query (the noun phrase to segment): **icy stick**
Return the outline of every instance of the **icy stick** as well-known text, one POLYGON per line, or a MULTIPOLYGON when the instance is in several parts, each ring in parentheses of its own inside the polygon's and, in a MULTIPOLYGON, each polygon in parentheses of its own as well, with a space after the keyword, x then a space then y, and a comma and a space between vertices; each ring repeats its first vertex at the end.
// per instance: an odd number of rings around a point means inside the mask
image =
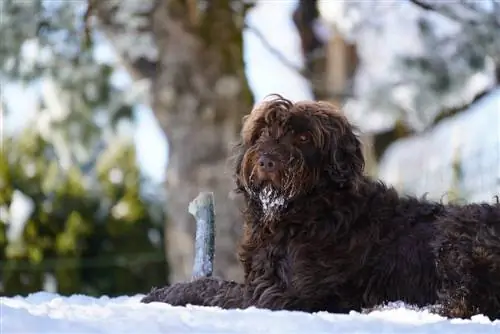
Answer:
POLYGON ((215 223, 214 200, 213 192, 200 192, 198 196, 189 204, 188 212, 195 217, 196 223, 195 250, 195 254, 192 277, 195 279, 202 277, 210 277, 213 273, 214 250, 215 234, 215 223))

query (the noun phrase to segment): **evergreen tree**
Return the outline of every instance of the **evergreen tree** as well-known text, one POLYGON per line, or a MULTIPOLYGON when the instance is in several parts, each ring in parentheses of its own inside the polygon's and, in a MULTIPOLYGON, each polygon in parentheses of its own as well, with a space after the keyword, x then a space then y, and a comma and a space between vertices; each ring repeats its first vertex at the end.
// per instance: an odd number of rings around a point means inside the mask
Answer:
MULTIPOLYGON (((1 293, 8 295, 38 291, 53 281, 57 291, 63 294, 77 293, 118 295, 148 291, 151 286, 165 284, 167 271, 163 242, 165 217, 162 200, 161 191, 140 173, 131 139, 133 126, 131 120, 133 105, 138 101, 126 86, 117 84, 116 76, 121 72, 113 53, 102 52, 102 37, 94 30, 87 31, 84 24, 87 7, 85 2, 29 0, 25 1, 6 0, 0 2, 2 17, 0 21, 0 77, 4 86, 9 82, 19 82, 38 89, 39 109, 22 134, 3 137, 0 159, 0 283, 1 293), (25 223, 14 222, 11 211, 13 199, 24 195, 32 205, 25 223)), ((23 110, 8 110, 11 116, 23 110)))
POLYGON ((18 137, 4 139, 4 149, 0 158, 0 209, 3 213, 0 226, 1 260, 0 272, 1 292, 6 295, 23 294, 42 290, 53 280, 57 292, 63 294, 82 293, 92 295, 119 295, 146 292, 151 286, 164 284, 167 272, 166 261, 163 250, 163 226, 164 217, 162 203, 141 195, 141 188, 148 185, 141 175, 136 165, 135 149, 129 141, 116 141, 98 156, 94 173, 84 174, 76 164, 65 170, 52 157, 53 146, 34 131, 27 130, 18 137), (19 234, 8 237, 6 231, 17 228, 8 213, 16 191, 24 194, 32 204, 32 209, 19 234))

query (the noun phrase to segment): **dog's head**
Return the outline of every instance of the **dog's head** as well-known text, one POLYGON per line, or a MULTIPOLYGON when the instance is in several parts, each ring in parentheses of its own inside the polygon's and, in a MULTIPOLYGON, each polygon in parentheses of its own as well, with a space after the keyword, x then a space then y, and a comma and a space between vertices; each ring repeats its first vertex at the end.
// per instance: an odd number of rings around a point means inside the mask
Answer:
POLYGON ((235 169, 235 176, 238 189, 250 197, 260 200, 264 209, 285 204, 289 201, 322 189, 343 189, 356 186, 362 177, 364 165, 360 142, 354 132, 354 128, 347 120, 331 103, 307 101, 294 103, 280 96, 276 96, 258 105, 249 115, 244 118, 235 169))

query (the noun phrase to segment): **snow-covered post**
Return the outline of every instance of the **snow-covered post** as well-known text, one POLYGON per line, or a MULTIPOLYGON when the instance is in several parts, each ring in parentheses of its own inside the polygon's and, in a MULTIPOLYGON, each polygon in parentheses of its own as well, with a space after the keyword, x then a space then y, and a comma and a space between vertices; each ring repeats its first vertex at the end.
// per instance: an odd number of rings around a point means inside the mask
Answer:
POLYGON ((214 196, 212 192, 200 192, 198 196, 189 204, 188 211, 196 219, 195 254, 192 278, 208 277, 212 276, 213 270, 215 231, 215 221, 214 200, 214 196))

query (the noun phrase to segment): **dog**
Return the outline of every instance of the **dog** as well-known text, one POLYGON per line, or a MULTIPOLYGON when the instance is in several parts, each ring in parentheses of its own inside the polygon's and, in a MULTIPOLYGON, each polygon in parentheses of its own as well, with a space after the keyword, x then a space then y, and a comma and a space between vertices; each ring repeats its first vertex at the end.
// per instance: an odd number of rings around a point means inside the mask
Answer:
POLYGON ((356 129, 334 105, 320 101, 301 101, 295 103, 277 94, 258 105, 244 119, 239 142, 236 146, 234 173, 236 189, 244 197, 246 205, 243 212, 244 230, 238 253, 244 272, 244 282, 240 283, 212 278, 202 278, 161 288, 153 288, 141 302, 164 302, 173 305, 188 305, 218 306, 225 309, 254 307, 274 310, 343 313, 373 308, 395 300, 417 307, 431 307, 436 312, 449 318, 469 318, 476 314, 484 314, 492 319, 500 317, 500 205, 483 203, 462 205, 437 202, 415 197, 399 195, 395 189, 365 175, 362 148, 356 129))

